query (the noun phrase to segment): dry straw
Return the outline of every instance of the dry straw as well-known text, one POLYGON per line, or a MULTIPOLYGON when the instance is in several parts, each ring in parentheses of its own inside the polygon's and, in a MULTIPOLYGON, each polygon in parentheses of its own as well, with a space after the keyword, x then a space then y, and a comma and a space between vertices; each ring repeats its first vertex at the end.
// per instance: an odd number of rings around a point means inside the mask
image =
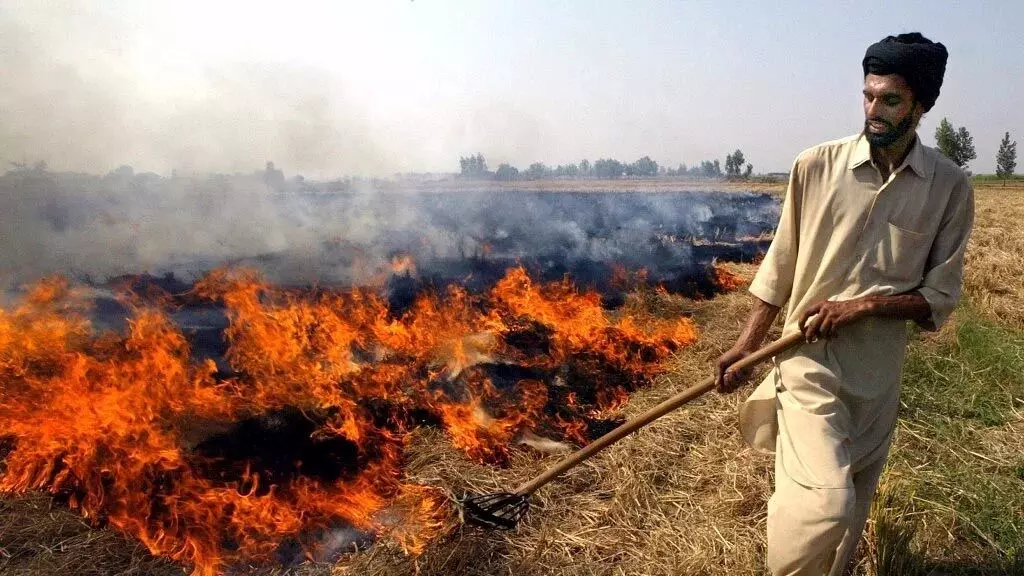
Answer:
MULTIPOLYGON (((314 564, 287 569, 265 568, 255 572, 267 574, 458 575, 744 575, 763 574, 766 502, 771 492, 771 458, 744 447, 737 430, 738 407, 745 393, 730 395, 709 394, 617 444, 535 493, 530 517, 515 531, 498 533, 458 527, 413 559, 385 539, 368 551, 344 557, 336 565, 314 564)), ((180 574, 182 569, 148 557, 138 546, 109 531, 91 529, 73 514, 51 507, 47 497, 32 495, 0 501, 0 573, 30 576, 59 574, 180 574)), ((1024 217, 1024 190, 978 190, 978 221, 969 252, 965 294, 982 313, 1009 327, 1024 328, 1021 255, 1024 251, 1024 235, 1017 230, 1024 217)), ((635 414, 709 375, 714 358, 733 342, 749 309, 750 299, 741 291, 706 301, 692 301, 656 293, 636 293, 628 304, 634 310, 664 317, 690 314, 701 328, 701 340, 675 357, 670 371, 650 388, 636 392, 624 409, 625 416, 635 414)), ((508 468, 499 469, 473 463, 451 447, 440 431, 424 428, 415 433, 407 450, 409 480, 443 488, 453 495, 504 490, 532 477, 559 458, 524 449, 515 453, 508 468)), ((879 504, 854 574, 878 574, 874 554, 891 548, 893 539, 906 538, 907 510, 888 498, 879 504)), ((987 436, 993 458, 1014 459, 1021 449, 1020 436, 995 430, 987 436)), ((747 265, 733 268, 749 279, 755 267, 747 265)))

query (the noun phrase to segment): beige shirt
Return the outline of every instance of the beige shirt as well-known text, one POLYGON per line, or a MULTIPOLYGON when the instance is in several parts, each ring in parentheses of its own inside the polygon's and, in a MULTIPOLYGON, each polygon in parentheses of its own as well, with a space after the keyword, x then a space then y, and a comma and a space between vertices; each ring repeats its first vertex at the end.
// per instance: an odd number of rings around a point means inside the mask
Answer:
MULTIPOLYGON (((973 191, 963 171, 935 149, 923 146, 918 137, 903 163, 885 181, 871 159, 869 143, 862 135, 856 135, 806 149, 795 160, 775 237, 749 289, 754 296, 777 307, 788 303, 784 333, 795 331, 802 311, 822 300, 845 300, 871 295, 892 295, 918 290, 931 306, 931 318, 921 326, 935 331, 946 319, 961 296, 963 260, 974 213, 973 191)), ((878 450, 890 433, 898 407, 899 385, 907 339, 905 321, 871 318, 843 327, 836 338, 805 345, 775 359, 775 368, 744 405, 741 424, 748 443, 773 450, 777 429, 775 409, 796 408, 790 426, 806 416, 811 422, 799 422, 800 427, 827 424, 820 432, 849 443, 849 467, 878 450)), ((831 475, 827 461, 811 470, 797 463, 797 476, 831 475)), ((825 485, 840 478, 804 478, 825 485)))

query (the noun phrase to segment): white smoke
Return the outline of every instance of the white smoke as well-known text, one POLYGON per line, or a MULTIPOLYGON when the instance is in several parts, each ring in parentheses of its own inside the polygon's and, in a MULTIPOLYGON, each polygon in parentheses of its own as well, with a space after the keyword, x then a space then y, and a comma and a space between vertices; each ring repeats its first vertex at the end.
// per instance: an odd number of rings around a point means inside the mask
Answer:
POLYGON ((379 190, 364 182, 313 183, 268 169, 235 175, 165 178, 124 167, 103 177, 26 168, 0 175, 0 282, 19 284, 57 273, 97 283, 122 274, 174 274, 179 280, 192 281, 218 265, 254 267, 275 283, 379 284, 390 274, 392 257, 411 255, 423 276, 456 282, 468 276, 497 273, 519 261, 558 277, 566 271, 590 281, 599 280, 612 263, 631 269, 645 268, 655 281, 693 272, 694 258, 687 242, 660 242, 661 237, 745 236, 772 230, 778 205, 768 197, 749 194, 680 193, 656 194, 545 193, 482 188, 444 191, 444 183, 418 188, 386 183, 379 190))

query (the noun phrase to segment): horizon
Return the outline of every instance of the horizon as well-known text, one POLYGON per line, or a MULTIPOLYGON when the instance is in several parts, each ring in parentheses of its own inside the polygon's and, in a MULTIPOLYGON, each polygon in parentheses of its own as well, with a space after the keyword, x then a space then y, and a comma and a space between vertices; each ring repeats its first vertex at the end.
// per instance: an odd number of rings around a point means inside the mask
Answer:
POLYGON ((909 2, 893 8, 880 1, 852 8, 796 0, 777 8, 753 3, 743 8, 691 3, 647 2, 642 7, 573 3, 551 6, 534 1, 465 7, 451 0, 395 1, 365 5, 297 1, 286 10, 189 2, 155 4, 121 1, 95 6, 77 0, 58 4, 11 3, 0 19, 0 111, 0 166, 45 161, 53 170, 102 174, 127 164, 140 173, 248 173, 271 161, 282 171, 312 179, 457 172, 460 157, 481 153, 492 170, 504 162, 522 169, 537 161, 552 166, 611 158, 629 163, 646 155, 667 168, 716 160, 740 148, 757 174, 786 173, 801 149, 858 132, 862 126, 860 61, 867 46, 886 35, 916 30, 947 47, 950 54, 942 94, 917 131, 924 145, 934 146, 934 130, 943 117, 972 133, 978 157, 967 166, 975 174, 994 173, 996 151, 1005 131, 1016 141, 1024 131, 1024 112, 1012 103, 1024 87, 1024 40, 1013 28, 1024 16, 1024 6, 1011 2, 936 8, 928 2, 909 2))

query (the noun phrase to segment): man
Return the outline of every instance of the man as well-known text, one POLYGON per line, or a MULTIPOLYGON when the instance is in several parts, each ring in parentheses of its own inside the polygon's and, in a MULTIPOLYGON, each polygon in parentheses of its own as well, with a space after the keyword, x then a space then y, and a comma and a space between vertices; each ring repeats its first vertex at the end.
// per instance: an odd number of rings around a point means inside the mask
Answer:
POLYGON ((923 145, 915 133, 920 119, 937 102, 948 56, 945 47, 914 33, 888 37, 868 49, 863 60, 865 125, 860 134, 810 148, 799 155, 794 163, 775 238, 749 289, 756 301, 740 338, 717 362, 718 387, 723 393, 735 389, 749 375, 726 372, 728 367, 760 346, 782 306, 788 302, 784 333, 802 330, 808 342, 773 359, 772 371, 741 408, 741 428, 748 444, 775 451, 775 491, 768 503, 768 565, 774 575, 841 575, 858 543, 887 454, 898 411, 900 378, 907 341, 905 321, 912 320, 929 331, 940 328, 961 295, 963 257, 974 215, 973 192, 965 173, 938 152, 923 145))

